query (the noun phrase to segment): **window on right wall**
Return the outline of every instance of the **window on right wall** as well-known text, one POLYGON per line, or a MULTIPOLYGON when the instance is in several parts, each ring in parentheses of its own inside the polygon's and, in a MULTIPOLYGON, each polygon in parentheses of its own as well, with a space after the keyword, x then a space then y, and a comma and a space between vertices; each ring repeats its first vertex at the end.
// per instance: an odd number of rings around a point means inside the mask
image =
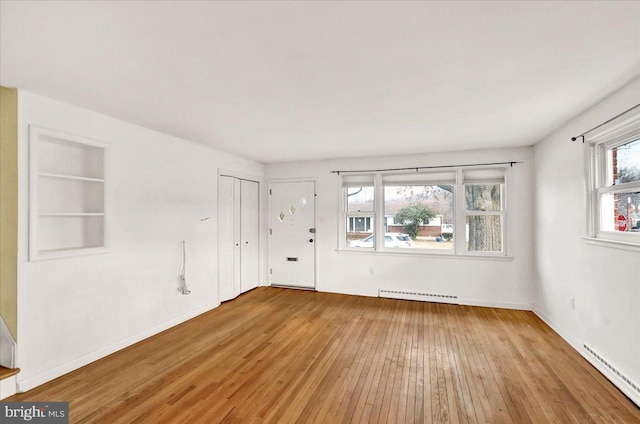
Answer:
POLYGON ((640 245, 640 112, 632 116, 625 116, 598 132, 587 137, 590 163, 589 170, 589 205, 591 214, 589 222, 589 235, 597 239, 640 245))

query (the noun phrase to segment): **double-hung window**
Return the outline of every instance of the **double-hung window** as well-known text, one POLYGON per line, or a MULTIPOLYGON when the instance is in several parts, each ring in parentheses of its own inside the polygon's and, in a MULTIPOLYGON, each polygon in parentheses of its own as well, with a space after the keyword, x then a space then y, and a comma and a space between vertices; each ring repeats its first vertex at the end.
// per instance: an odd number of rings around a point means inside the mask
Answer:
POLYGON ((350 247, 355 243, 357 246, 365 248, 373 248, 375 237, 374 233, 375 217, 375 197, 374 181, 375 175, 371 174, 363 175, 350 175, 342 178, 343 207, 345 220, 344 243, 345 247, 350 247))
POLYGON ((465 237, 465 248, 467 252, 503 252, 503 246, 505 214, 504 199, 504 169, 491 169, 463 170, 466 236, 465 237))
POLYGON ((339 249, 377 252, 488 255, 506 255, 505 243, 506 185, 505 181, 506 167, 453 167, 425 172, 376 172, 341 175, 341 211, 339 249))
POLYGON ((615 122, 605 130, 586 138, 589 142, 589 181, 590 185, 589 208, 590 212, 589 227, 589 236, 599 239, 640 245, 640 113, 636 113, 635 116, 629 117, 623 121, 615 122))

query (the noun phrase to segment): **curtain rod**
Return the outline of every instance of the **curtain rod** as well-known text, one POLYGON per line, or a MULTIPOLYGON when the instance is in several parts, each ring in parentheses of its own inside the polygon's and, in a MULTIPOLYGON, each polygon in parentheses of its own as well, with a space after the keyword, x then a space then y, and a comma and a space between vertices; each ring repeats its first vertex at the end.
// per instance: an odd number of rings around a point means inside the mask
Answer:
POLYGON ((506 162, 502 162, 482 163, 471 164, 451 165, 431 166, 408 167, 400 168, 377 169, 365 170, 335 170, 330 172, 339 175, 342 173, 355 173, 378 172, 396 171, 413 170, 417 171, 424 169, 438 169, 447 168, 470 167, 478 166, 499 165, 510 165, 512 168, 514 164, 524 163, 520 161, 510 161, 506 162))
POLYGON ((601 127, 609 123, 627 113, 639 107, 640 107, 640 104, 636 104, 636 105, 622 112, 615 116, 596 126, 584 132, 579 135, 572 137, 571 136, 571 141, 575 141, 579 138, 582 137, 582 143, 586 142, 585 141, 585 135, 592 131, 601 127))

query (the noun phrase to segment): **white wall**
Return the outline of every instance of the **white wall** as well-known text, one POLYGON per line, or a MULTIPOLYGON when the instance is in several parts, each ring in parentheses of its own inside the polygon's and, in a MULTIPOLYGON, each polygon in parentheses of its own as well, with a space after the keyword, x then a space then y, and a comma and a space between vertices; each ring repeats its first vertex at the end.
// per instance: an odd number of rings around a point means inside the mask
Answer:
POLYGON ((217 289, 217 184, 218 168, 261 178, 264 167, 260 164, 21 90, 19 96, 19 196, 18 365, 22 370, 18 377, 20 390, 26 390, 170 326, 215 307, 219 304, 217 289), (28 123, 111 142, 110 188, 107 194, 110 232, 110 253, 28 263, 28 123), (187 280, 192 293, 188 296, 179 295, 176 289, 180 241, 185 239, 187 247, 187 280))
POLYGON ((316 161, 296 163, 269 164, 265 166, 265 180, 316 177, 316 210, 317 290, 322 291, 371 296, 377 296, 378 288, 427 290, 434 293, 459 295, 459 303, 531 309, 533 301, 533 215, 532 186, 533 154, 531 148, 484 150, 438 154, 316 161), (350 170, 421 166, 461 164, 502 161, 524 161, 511 169, 508 191, 508 247, 511 260, 501 260, 405 256, 371 253, 336 253, 339 210, 339 178, 329 171, 343 169, 350 170), (370 267, 374 267, 374 276, 370 275, 370 267))
MULTIPOLYGON (((537 276, 535 311, 578 350, 589 359, 582 346, 585 342, 636 383, 640 383, 640 263, 640 251, 631 251, 589 244, 582 239, 586 234, 585 171, 583 157, 584 145, 579 141, 571 143, 570 138, 601 123, 638 103, 640 96, 640 79, 637 79, 570 122, 535 146, 535 213, 537 276), (571 298, 575 298, 575 310, 571 306, 571 298)), ((637 392, 634 399, 640 402, 637 392)))

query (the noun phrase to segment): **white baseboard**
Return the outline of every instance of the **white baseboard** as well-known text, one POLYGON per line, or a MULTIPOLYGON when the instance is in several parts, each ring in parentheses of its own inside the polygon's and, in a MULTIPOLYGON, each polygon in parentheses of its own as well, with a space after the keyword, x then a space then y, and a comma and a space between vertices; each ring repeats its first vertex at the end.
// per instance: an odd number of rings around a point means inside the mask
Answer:
POLYGON ((323 287, 318 287, 316 284, 316 291, 319 292, 338 294, 354 296, 371 297, 378 297, 378 289, 372 291, 364 292, 366 291, 358 292, 349 290, 331 289, 330 290, 323 287))
POLYGON ((55 368, 26 379, 22 380, 18 378, 17 383, 17 390, 21 393, 29 390, 97 360, 109 355, 170 328, 218 307, 221 303, 216 303, 201 307, 186 314, 177 317, 160 325, 156 326, 98 350, 84 355, 76 359, 55 368))
MULTIPOLYGON (((458 298, 450 301, 442 302, 447 303, 458 304, 468 306, 491 307, 495 308, 508 309, 531 311, 533 310, 533 303, 522 303, 496 302, 466 298, 458 298)), ((370 297, 379 297, 378 289, 373 292, 360 292, 337 290, 336 289, 328 290, 323 287, 321 288, 316 288, 316 291, 321 292, 370 297)), ((431 301, 426 299, 423 301, 431 301)))
POLYGON ((587 352, 583 349, 578 351, 582 356, 620 390, 633 402, 640 408, 640 394, 633 390, 631 387, 612 371, 596 360, 587 352))
POLYGON ((0 380, 0 400, 7 398, 16 394, 17 390, 16 375, 0 380))
POLYGON ((533 312, 568 343, 584 358, 600 372, 606 378, 619 389, 633 402, 640 407, 640 395, 632 389, 632 388, 613 372, 596 360, 586 350, 583 343, 579 343, 573 336, 566 331, 555 321, 545 313, 534 308, 533 312))
POLYGON ((584 356, 583 348, 582 344, 577 341, 569 332, 564 330, 558 323, 545 313, 539 310, 534 307, 533 312, 553 330, 572 346, 573 348, 584 356))
POLYGON ((533 304, 522 303, 496 302, 482 300, 472 299, 462 299, 458 299, 458 304, 463 305, 470 306, 487 307, 503 309, 523 310, 528 311, 533 311, 533 304))

